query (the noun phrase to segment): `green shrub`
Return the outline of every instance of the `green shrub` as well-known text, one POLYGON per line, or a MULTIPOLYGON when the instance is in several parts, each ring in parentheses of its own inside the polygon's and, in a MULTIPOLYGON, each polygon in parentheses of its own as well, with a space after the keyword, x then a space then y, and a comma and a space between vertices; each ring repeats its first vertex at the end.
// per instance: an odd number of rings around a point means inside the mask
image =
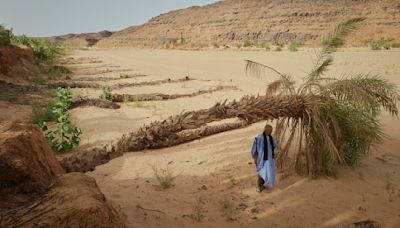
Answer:
POLYGON ((111 91, 111 87, 107 85, 105 85, 104 87, 103 85, 101 98, 107 100, 111 101, 112 99, 111 91))
POLYGON ((245 41, 244 42, 243 47, 250 47, 254 45, 252 41, 248 40, 247 40, 245 41))
POLYGON ((221 205, 223 210, 224 216, 227 221, 232 220, 234 220, 234 218, 232 214, 233 204, 233 198, 231 196, 227 195, 226 197, 225 195, 223 202, 222 200, 221 205))
POLYGON ((59 79, 65 77, 73 72, 69 69, 63 66, 62 66, 55 65, 50 67, 46 70, 45 70, 47 75, 49 79, 53 80, 55 79, 59 79))
POLYGON ((30 122, 34 124, 37 124, 41 122, 52 122, 56 121, 56 117, 54 113, 52 112, 52 108, 54 104, 54 101, 52 100, 42 103, 36 102, 32 104, 32 113, 30 117, 30 122))
POLYGON ((392 38, 381 38, 380 40, 374 41, 372 42, 371 46, 372 50, 380 50, 385 49, 387 50, 392 48, 394 43, 394 39, 392 38))
POLYGON ((194 209, 193 217, 195 220, 200 222, 205 216, 204 214, 205 210, 203 205, 205 204, 205 203, 202 197, 198 197, 196 201, 196 203, 194 209))
POLYGON ((48 39, 43 39, 31 38, 24 35, 20 35, 22 36, 13 36, 12 41, 13 44, 20 45, 31 46, 33 50, 37 63, 44 62, 52 62, 56 60, 61 55, 65 53, 65 47, 59 42, 48 39))
POLYGON ((7 29, 2 25, 0 25, 0 46, 7 46, 11 44, 12 32, 11 30, 7 29))
POLYGON ((297 49, 303 45, 303 43, 301 41, 295 40, 291 42, 288 48, 290 50, 288 51, 295 52, 299 50, 297 49))
POLYGON ((281 40, 275 40, 274 42, 274 46, 275 44, 276 46, 281 48, 281 50, 284 46, 284 42, 281 40))
POLYGON ((72 101, 72 95, 70 89, 57 88, 56 93, 57 99, 52 107, 52 111, 56 117, 57 123, 57 128, 53 131, 49 129, 45 121, 40 122, 39 125, 43 131, 51 147, 54 152, 66 152, 72 150, 75 146, 79 145, 80 141, 81 129, 73 126, 70 120, 69 116, 68 109, 72 101))
POLYGON ((269 43, 263 42, 259 43, 257 43, 256 47, 258 48, 267 49, 265 50, 270 50, 270 48, 268 44, 269 43))
POLYGON ((154 172, 154 174, 161 188, 164 189, 170 188, 173 184, 174 176, 173 176, 171 171, 168 168, 168 167, 165 169, 159 169, 154 165, 152 168, 154 172))

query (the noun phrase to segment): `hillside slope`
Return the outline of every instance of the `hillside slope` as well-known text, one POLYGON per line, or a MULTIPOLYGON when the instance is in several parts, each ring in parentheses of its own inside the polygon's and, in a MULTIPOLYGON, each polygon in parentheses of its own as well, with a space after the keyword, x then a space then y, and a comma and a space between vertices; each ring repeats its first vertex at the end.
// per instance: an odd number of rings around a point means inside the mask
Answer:
POLYGON ((391 38, 400 39, 400 2, 396 0, 337 0, 333 1, 319 0, 225 0, 201 7, 196 6, 163 14, 153 18, 143 25, 130 27, 115 33, 109 37, 101 40, 96 45, 100 47, 123 47, 127 46, 138 47, 163 48, 182 46, 187 47, 200 47, 211 46, 215 44, 242 44, 247 41, 254 41, 259 42, 280 40, 286 42, 292 40, 301 40, 307 43, 319 43, 321 36, 325 34, 339 23, 353 17, 366 17, 367 19, 363 26, 347 41, 351 45, 365 45, 370 44, 372 40, 383 38, 391 38))

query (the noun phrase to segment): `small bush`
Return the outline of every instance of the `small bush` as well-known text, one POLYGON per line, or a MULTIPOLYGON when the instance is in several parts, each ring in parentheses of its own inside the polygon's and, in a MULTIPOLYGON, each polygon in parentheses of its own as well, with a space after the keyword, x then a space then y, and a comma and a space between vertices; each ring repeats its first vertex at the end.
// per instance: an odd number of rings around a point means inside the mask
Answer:
POLYGON ((288 48, 290 50, 288 51, 295 52, 299 50, 297 49, 303 45, 303 43, 301 41, 295 40, 291 42, 288 48))
POLYGON ((269 45, 265 42, 260 42, 262 43, 257 43, 256 46, 258 48, 260 48, 268 50, 270 49, 269 45))
POLYGON ((274 41, 274 45, 276 45, 278 47, 283 48, 284 46, 284 42, 281 40, 276 40, 274 41))
POLYGON ((233 207, 232 197, 228 196, 225 196, 224 200, 221 202, 223 211, 224 212, 224 216, 226 220, 234 220, 232 213, 232 205, 233 207))
POLYGON ((250 47, 254 45, 253 42, 249 41, 251 40, 246 40, 243 45, 243 47, 250 47))
POLYGON ((56 121, 56 117, 54 113, 52 112, 52 108, 54 104, 54 101, 52 100, 50 101, 49 101, 41 103, 37 102, 32 104, 32 113, 30 117, 30 122, 33 124, 37 124, 41 122, 52 122, 56 121))
POLYGON ((135 96, 133 101, 136 107, 142 107, 143 105, 143 97, 142 97, 138 95, 135 96))
POLYGON ((282 48, 280 47, 278 47, 274 50, 277 51, 282 51, 282 48))
POLYGON ((372 42, 371 47, 372 50, 380 50, 384 49, 388 50, 392 48, 394 43, 394 39, 392 38, 381 38, 380 40, 374 41, 372 42))
POLYGON ((105 85, 104 87, 103 85, 101 98, 107 100, 111 101, 112 99, 111 91, 111 87, 107 85, 105 85))
POLYGON ((161 188, 164 189, 171 188, 169 187, 173 186, 173 182, 174 178, 171 171, 168 168, 168 167, 165 169, 159 169, 154 165, 152 168, 154 172, 154 174, 161 188))
POLYGON ((11 30, 7 29, 2 25, 0 25, 0 46, 7 46, 11 44, 12 32, 11 30))
POLYGON ((28 81, 34 85, 46 85, 49 81, 49 80, 48 76, 42 73, 38 74, 37 75, 28 77, 28 81))
POLYGON ((196 201, 195 207, 194 208, 193 219, 195 219, 195 220, 200 222, 205 216, 204 213, 205 211, 203 205, 206 203, 204 202, 202 197, 198 197, 196 201))

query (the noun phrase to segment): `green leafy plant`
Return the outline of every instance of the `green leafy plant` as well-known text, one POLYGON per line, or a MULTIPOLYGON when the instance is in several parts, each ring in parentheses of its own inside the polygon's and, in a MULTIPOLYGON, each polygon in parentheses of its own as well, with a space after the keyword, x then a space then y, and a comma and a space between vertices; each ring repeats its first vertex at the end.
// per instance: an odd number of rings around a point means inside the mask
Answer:
POLYGON ((105 85, 104 87, 103 85, 101 98, 107 100, 111 101, 112 99, 111 91, 111 87, 109 85, 105 85))
POLYGON ((6 29, 3 25, 0 25, 0 46, 7 46, 11 44, 12 32, 10 29, 6 29))
POLYGON ((70 89, 56 88, 56 94, 57 98, 52 108, 52 112, 56 115, 56 123, 57 127, 54 131, 49 129, 45 121, 40 122, 39 125, 43 131, 51 147, 54 152, 66 152, 72 150, 74 147, 79 145, 80 141, 81 129, 76 127, 72 126, 69 116, 68 109, 72 101, 72 95, 70 89))

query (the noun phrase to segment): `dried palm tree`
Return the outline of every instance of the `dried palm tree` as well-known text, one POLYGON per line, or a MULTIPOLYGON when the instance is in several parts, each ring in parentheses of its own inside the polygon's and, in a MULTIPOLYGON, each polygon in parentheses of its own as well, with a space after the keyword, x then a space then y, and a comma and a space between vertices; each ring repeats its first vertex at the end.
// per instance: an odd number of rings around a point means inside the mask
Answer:
POLYGON ((289 149, 295 149, 295 165, 297 173, 306 174, 314 176, 322 174, 333 175, 333 165, 339 164, 350 166, 355 165, 359 158, 368 153, 370 147, 382 140, 384 136, 379 121, 379 115, 382 108, 392 115, 398 116, 398 107, 399 95, 395 85, 375 75, 362 74, 352 75, 340 78, 330 77, 325 76, 329 66, 333 64, 333 53, 344 44, 344 38, 358 26, 365 18, 354 18, 341 24, 323 40, 321 49, 313 68, 302 84, 296 87, 294 82, 290 75, 284 74, 269 66, 246 60, 246 74, 259 77, 267 71, 271 71, 277 74, 279 78, 267 86, 266 95, 275 97, 288 96, 301 97, 304 101, 304 115, 299 118, 295 118, 288 116, 281 117, 277 122, 277 135, 281 143, 281 152, 278 158, 278 166, 282 166, 288 155, 289 149))

